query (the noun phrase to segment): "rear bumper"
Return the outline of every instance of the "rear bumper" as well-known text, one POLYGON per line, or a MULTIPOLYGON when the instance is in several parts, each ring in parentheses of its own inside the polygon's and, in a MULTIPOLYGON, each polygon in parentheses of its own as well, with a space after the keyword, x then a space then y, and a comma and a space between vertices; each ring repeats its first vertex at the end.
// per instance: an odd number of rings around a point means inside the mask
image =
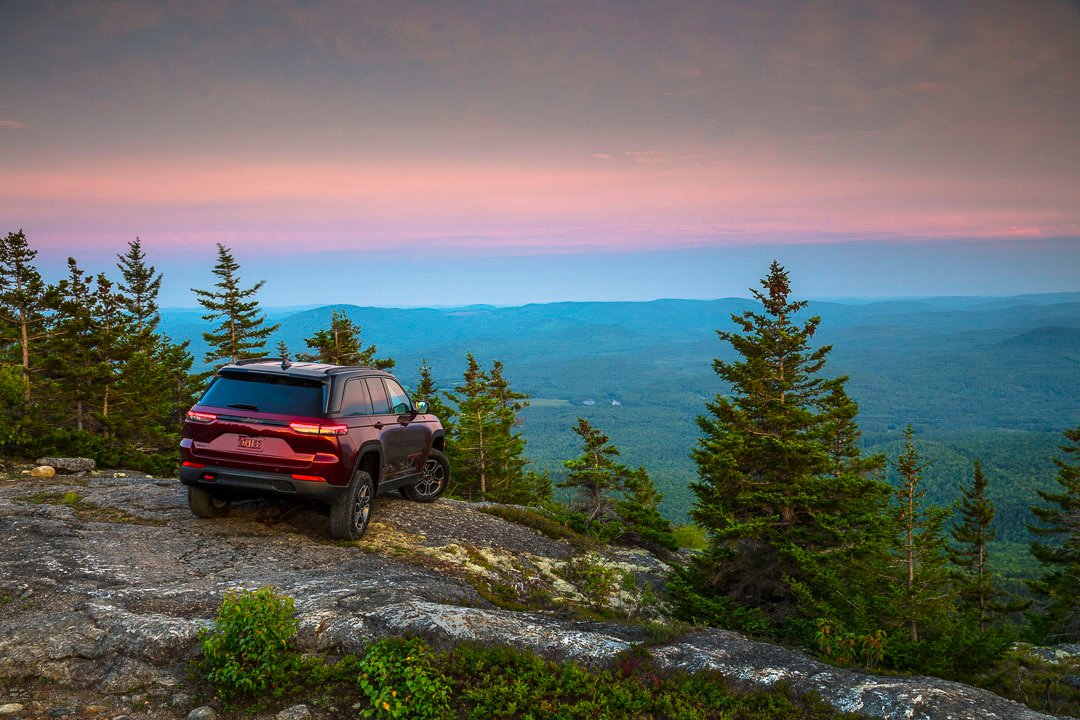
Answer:
POLYGON ((347 486, 330 485, 326 482, 293 479, 289 474, 272 473, 207 465, 202 468, 180 466, 179 477, 183 485, 200 487, 226 495, 236 496, 247 495, 263 495, 300 497, 330 503, 347 491, 347 486))

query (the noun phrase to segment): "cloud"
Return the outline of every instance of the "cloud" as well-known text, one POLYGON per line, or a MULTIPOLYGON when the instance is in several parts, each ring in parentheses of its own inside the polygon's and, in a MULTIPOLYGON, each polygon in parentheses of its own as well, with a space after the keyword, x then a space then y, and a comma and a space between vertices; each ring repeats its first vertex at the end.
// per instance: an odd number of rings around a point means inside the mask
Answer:
POLYGON ((611 160, 613 156, 607 153, 592 153, 590 157, 601 160, 611 160))
POLYGON ((26 125, 20 121, 4 119, 0 119, 0 128, 9 129, 22 129, 26 127, 26 125))

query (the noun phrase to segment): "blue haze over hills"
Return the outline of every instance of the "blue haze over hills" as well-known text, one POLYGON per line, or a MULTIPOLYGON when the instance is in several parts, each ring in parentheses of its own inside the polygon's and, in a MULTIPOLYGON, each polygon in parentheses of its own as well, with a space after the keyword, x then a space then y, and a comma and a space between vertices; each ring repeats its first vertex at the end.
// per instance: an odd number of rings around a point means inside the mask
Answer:
MULTIPOLYGON (((572 427, 577 416, 586 416, 610 435, 629 464, 646 466, 665 495, 665 513, 684 520, 693 499, 686 486, 695 478, 690 454, 699 434, 694 418, 704 411, 704 401, 724 389, 712 369, 712 358, 733 359, 729 347, 715 336, 716 329, 731 329, 730 314, 760 307, 746 298, 712 300, 660 300, 649 302, 570 302, 504 307, 479 306, 439 309, 398 309, 349 306, 267 309, 268 317, 282 325, 267 347, 283 339, 293 353, 306 351, 303 339, 328 324, 332 309, 342 309, 363 326, 363 339, 397 361, 395 371, 409 386, 415 383, 420 358, 427 359, 440 386, 447 390, 459 381, 470 350, 486 365, 496 358, 504 362, 513 387, 534 396, 521 425, 533 464, 561 475, 561 461, 578 454, 572 427)), ((894 454, 903 428, 911 422, 925 451, 934 462, 927 474, 931 498, 947 504, 969 479, 971 458, 981 457, 993 481, 1004 541, 1023 542, 1026 505, 1035 501, 1034 488, 1047 486, 1055 472, 1051 461, 1062 430, 1080 425, 1080 292, 1001 297, 949 297, 879 301, 812 302, 806 312, 823 317, 815 342, 834 346, 825 372, 850 375, 849 391, 861 406, 860 422, 868 447, 894 454)), ((163 330, 175 339, 189 339, 199 361, 204 351, 200 310, 167 309, 163 313, 163 330)))

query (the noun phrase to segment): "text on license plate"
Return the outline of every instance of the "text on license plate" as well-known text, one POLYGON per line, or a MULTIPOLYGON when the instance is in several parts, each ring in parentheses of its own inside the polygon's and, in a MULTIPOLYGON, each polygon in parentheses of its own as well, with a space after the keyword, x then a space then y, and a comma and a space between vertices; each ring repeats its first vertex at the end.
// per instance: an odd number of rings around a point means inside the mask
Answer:
POLYGON ((238 448, 253 451, 261 451, 263 448, 263 443, 262 438, 256 437, 240 436, 237 441, 238 448))

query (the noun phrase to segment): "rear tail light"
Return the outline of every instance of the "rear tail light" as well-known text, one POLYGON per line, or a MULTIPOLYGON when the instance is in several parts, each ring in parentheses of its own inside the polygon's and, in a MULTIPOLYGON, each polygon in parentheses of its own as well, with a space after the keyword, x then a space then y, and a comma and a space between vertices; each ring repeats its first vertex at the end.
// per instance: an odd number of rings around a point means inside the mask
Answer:
POLYGON ((343 425, 324 425, 301 423, 293 422, 289 426, 292 430, 300 434, 313 435, 336 436, 346 435, 349 426, 343 425))
POLYGON ((185 467, 197 469, 202 469, 206 466, 203 464, 190 461, 183 461, 181 466, 185 467))
POLYGON ((217 418, 216 414, 192 411, 187 412, 186 419, 191 422, 204 424, 214 422, 217 418))

